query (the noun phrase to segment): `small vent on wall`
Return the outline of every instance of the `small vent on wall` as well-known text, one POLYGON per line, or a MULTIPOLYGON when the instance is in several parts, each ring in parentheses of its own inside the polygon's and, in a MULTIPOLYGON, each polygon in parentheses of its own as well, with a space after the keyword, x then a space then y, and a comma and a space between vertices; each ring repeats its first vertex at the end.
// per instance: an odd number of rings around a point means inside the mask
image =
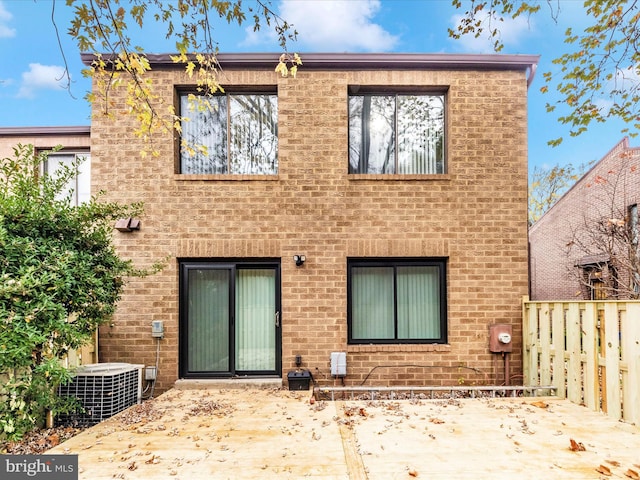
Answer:
POLYGON ((70 383, 59 387, 58 392, 60 396, 76 397, 84 409, 83 413, 60 415, 56 419, 59 424, 66 424, 94 425, 112 416, 141 401, 142 389, 142 374, 144 366, 124 363, 88 364, 79 368, 75 377, 70 383))

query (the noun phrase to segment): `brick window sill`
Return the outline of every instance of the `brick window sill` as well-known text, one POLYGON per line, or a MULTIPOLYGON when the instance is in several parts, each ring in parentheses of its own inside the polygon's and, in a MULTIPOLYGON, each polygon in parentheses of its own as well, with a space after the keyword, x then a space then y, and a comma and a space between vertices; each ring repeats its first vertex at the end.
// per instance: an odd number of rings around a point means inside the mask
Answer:
POLYGON ((393 352, 451 352, 451 345, 447 344, 395 344, 391 345, 385 344, 376 344, 374 345, 347 345, 347 353, 369 353, 382 352, 386 353, 393 352))
POLYGON ((453 178, 451 174, 348 174, 348 180, 358 180, 356 181, 365 180, 390 181, 451 181, 453 178))
POLYGON ((279 175, 254 175, 232 174, 174 174, 174 180, 183 181, 279 181, 279 175))

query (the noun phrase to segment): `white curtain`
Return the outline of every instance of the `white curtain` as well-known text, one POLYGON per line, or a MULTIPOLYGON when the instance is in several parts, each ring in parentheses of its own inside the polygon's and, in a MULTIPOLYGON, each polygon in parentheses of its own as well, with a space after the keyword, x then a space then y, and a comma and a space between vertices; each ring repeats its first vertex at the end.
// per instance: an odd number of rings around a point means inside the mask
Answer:
POLYGON ((195 97, 184 94, 180 98, 182 122, 181 174, 278 174, 278 158, 277 95, 268 94, 250 95, 220 95, 209 98, 201 96, 195 97))
POLYGON ((238 269, 236 276, 236 331, 235 335, 236 355, 236 370, 247 371, 271 371, 276 369, 275 353, 276 349, 275 320, 275 271, 271 269, 238 269))
POLYGON ((397 268, 397 301, 398 339, 424 339, 440 337, 440 297, 438 268, 434 266, 409 266, 397 268))
POLYGON ((398 96, 398 173, 405 174, 433 174, 444 173, 444 151, 443 147, 444 129, 444 96, 398 96))
POLYGON ((352 267, 351 272, 351 307, 352 339, 357 340, 383 340, 387 339, 414 340, 436 339, 441 337, 440 324, 440 279, 438 266, 398 266, 390 267, 352 267))
POLYGON ((185 119, 181 124, 182 132, 181 163, 181 174, 223 174, 228 173, 227 156, 227 96, 215 96, 210 98, 198 97, 194 99, 185 94, 181 96, 180 114, 185 119))
POLYGON ((222 269, 195 269, 189 270, 188 285, 188 322, 187 329, 189 350, 188 355, 188 371, 195 372, 228 371, 230 367, 229 360, 229 292, 230 270, 222 269))
POLYGON ((394 339, 394 310, 393 287, 393 267, 353 267, 351 284, 352 292, 352 339, 394 339))
POLYGON ((444 145, 444 96, 431 94, 419 95, 378 95, 366 94, 350 96, 349 101, 349 173, 368 174, 440 174, 445 172, 444 145))
POLYGON ((231 174, 277 174, 278 170, 277 156, 278 146, 277 115, 277 95, 233 95, 229 97, 230 120, 230 144, 229 153, 231 174))

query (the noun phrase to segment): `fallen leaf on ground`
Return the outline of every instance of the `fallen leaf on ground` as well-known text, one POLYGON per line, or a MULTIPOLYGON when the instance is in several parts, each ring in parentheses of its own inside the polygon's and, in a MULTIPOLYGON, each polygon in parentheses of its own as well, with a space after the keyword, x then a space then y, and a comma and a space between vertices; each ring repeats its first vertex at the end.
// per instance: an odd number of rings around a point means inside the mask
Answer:
POLYGON ((570 450, 575 452, 576 451, 585 451, 586 449, 584 446, 584 444, 580 442, 576 442, 574 439, 570 439, 570 450))
POLYGON ((606 476, 610 476, 612 475, 611 471, 608 467, 604 465, 600 465, 596 470, 597 472, 606 476))
POLYGON ((418 477, 418 472, 415 470, 411 470, 408 472, 409 476, 414 477, 418 477))
POLYGON ((634 480, 640 480, 640 475, 635 470, 629 469, 625 472, 625 476, 626 476, 634 480))
POLYGON ((548 408, 548 406, 550 405, 543 401, 538 401, 531 403, 531 405, 540 408, 548 408))
POLYGON ((4 442, 0 441, 0 453, 5 454, 40 454, 51 448, 56 446, 83 431, 87 427, 81 426, 59 426, 51 429, 37 429, 26 434, 22 439, 11 442, 4 442))
POLYGON ((619 461, 613 460, 606 460, 606 462, 614 466, 615 467, 619 467, 621 465, 619 461))
POLYGON ((364 408, 355 406, 353 407, 348 407, 344 406, 344 412, 346 416, 351 416, 358 415, 363 417, 367 417, 369 415, 368 414, 364 408))
POLYGON ((441 424, 445 423, 444 421, 438 418, 433 417, 428 420, 432 423, 437 424, 441 424))

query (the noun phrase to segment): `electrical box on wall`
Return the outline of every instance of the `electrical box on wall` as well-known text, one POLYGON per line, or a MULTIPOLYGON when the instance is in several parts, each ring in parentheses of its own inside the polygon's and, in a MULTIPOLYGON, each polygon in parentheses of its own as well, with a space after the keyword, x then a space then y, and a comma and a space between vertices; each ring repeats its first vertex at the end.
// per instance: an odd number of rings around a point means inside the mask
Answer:
POLYGON ((146 366, 145 369, 145 380, 148 381, 154 381, 156 380, 157 372, 157 368, 154 366, 146 366))
POLYGON ((164 332, 163 321, 159 320, 156 320, 151 322, 152 332, 152 337, 157 338, 163 338, 164 334, 164 332))
POLYGON ((331 352, 331 375, 337 377, 346 377, 346 352, 331 352))
POLYGON ((512 326, 507 324, 494 324, 489 326, 489 350, 494 353, 508 353, 512 351, 512 326))

